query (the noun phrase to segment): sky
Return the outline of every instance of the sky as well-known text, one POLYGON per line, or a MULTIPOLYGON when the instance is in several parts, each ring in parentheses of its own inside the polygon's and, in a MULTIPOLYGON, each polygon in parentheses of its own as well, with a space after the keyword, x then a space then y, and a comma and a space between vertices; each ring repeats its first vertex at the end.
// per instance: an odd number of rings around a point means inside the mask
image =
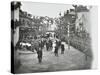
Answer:
POLYGON ((53 17, 59 17, 59 16, 60 11, 63 16, 64 11, 66 11, 71 8, 73 8, 72 5, 66 4, 61 4, 49 3, 45 3, 31 2, 21 2, 22 6, 21 7, 22 10, 27 12, 35 16, 47 16, 55 18, 53 17))

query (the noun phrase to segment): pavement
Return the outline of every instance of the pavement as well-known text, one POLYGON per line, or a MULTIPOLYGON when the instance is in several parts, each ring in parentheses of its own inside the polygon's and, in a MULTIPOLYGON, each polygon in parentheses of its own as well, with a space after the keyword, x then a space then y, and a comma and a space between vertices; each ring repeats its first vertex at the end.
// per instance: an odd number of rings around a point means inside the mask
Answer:
POLYGON ((72 47, 71 46, 69 51, 68 49, 68 45, 66 43, 65 46, 65 53, 63 54, 61 54, 61 49, 59 49, 58 57, 56 57, 52 51, 46 51, 45 47, 43 50, 43 57, 42 62, 40 65, 38 62, 37 55, 35 51, 34 53, 30 51, 19 51, 17 52, 21 54, 19 56, 21 63, 21 67, 20 65, 19 69, 16 70, 16 73, 29 73, 40 72, 44 72, 59 71, 74 70, 76 70, 87 69, 87 65, 90 65, 90 60, 92 59, 88 58, 86 61, 85 56, 83 53, 76 49, 72 47))

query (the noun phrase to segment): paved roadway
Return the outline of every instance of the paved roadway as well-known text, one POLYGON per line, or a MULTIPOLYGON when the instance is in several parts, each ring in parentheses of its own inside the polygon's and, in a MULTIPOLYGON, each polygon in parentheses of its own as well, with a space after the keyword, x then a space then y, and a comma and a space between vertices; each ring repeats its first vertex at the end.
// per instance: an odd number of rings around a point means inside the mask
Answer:
POLYGON ((69 70, 86 69, 87 65, 91 65, 90 64, 89 60, 90 61, 89 57, 87 61, 85 59, 85 55, 79 51, 72 47, 71 46, 70 50, 68 50, 68 46, 69 45, 65 44, 65 53, 63 54, 60 53, 61 48, 60 50, 59 48, 59 55, 57 58, 52 51, 46 51, 44 47, 43 55, 43 59, 41 64, 38 63, 37 54, 30 51, 22 51, 24 52, 17 51, 21 53, 20 56, 21 64, 20 68, 15 72, 21 73, 25 73, 40 72, 54 71, 69 70))

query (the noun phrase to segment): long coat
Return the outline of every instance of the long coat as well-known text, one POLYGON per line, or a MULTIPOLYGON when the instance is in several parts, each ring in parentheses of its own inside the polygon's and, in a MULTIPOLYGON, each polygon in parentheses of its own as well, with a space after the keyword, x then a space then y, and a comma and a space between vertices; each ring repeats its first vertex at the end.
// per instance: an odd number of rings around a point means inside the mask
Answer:
POLYGON ((64 44, 61 44, 61 50, 64 51, 65 49, 64 48, 64 44))
POLYGON ((42 50, 38 50, 37 53, 38 54, 38 58, 41 58, 42 60, 42 53, 43 55, 42 50))
POLYGON ((54 53, 58 53, 58 44, 57 46, 56 44, 54 53))

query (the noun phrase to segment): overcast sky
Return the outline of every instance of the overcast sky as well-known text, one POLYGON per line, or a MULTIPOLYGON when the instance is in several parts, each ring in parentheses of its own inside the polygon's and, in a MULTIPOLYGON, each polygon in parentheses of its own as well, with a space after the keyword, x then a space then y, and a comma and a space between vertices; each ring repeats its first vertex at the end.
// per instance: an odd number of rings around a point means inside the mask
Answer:
POLYGON ((63 16, 64 11, 69 10, 67 9, 73 8, 72 5, 64 4, 59 4, 47 3, 43 3, 29 2, 21 2, 22 6, 21 7, 22 10, 27 12, 33 15, 38 16, 44 16, 55 17, 59 17, 59 13, 61 12, 63 16))

